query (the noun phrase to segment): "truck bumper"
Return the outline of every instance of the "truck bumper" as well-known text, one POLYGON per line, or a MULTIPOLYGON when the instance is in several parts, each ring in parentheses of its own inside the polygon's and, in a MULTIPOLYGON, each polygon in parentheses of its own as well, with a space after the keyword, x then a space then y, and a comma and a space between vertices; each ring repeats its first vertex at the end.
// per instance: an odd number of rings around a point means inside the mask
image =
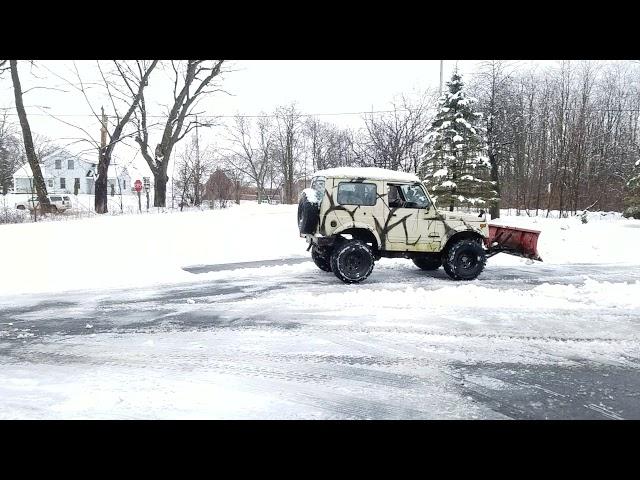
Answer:
POLYGON ((306 235, 306 239, 307 243, 315 245, 319 247, 327 247, 332 245, 335 241, 335 237, 332 236, 328 237, 318 237, 311 235, 306 235))

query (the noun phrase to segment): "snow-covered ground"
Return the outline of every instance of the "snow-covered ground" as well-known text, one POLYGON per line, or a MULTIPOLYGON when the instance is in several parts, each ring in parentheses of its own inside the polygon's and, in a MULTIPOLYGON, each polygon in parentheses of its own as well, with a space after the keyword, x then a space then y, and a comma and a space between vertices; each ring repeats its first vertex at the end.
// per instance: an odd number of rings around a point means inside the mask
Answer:
MULTIPOLYGON (((0 225, 0 250, 4 256, 0 281, 0 291, 3 295, 39 292, 97 289, 192 281, 193 275, 183 270, 185 266, 229 263, 286 258, 308 257, 305 240, 298 236, 296 220, 297 206, 245 203, 225 209, 182 212, 169 210, 152 213, 106 216, 35 223, 0 225)), ((541 230, 539 250, 545 264, 586 263, 635 263, 636 247, 640 241, 640 222, 623 218, 618 214, 592 213, 587 224, 582 224, 578 216, 565 219, 519 216, 508 216, 495 221, 497 223, 541 230)), ((487 269, 502 265, 523 265, 531 262, 502 254, 490 259, 487 269)))
POLYGON ((308 260, 305 241, 297 236, 296 207, 245 204, 226 210, 105 217, 81 220, 0 226, 0 252, 16 252, 4 258, 0 292, 0 418, 640 418, 637 398, 640 358, 640 259, 635 252, 640 242, 640 222, 594 212, 585 225, 578 218, 554 219, 507 216, 496 222, 541 230, 539 249, 543 264, 501 254, 490 259, 484 273, 474 282, 453 282, 441 271, 423 272, 404 259, 381 259, 365 284, 344 286, 330 273, 321 272, 308 260), (181 269, 193 265, 218 265, 197 275, 181 269), (288 258, 281 266, 261 261, 288 258), (107 252, 102 262, 96 251, 107 252))

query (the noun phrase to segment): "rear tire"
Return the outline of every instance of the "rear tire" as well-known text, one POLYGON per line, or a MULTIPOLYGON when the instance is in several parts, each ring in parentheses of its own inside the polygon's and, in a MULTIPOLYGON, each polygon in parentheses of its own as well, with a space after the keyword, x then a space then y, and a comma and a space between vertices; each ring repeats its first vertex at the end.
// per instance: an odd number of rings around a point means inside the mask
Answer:
POLYGON ((361 240, 349 240, 338 244, 335 246, 331 256, 331 269, 336 276, 343 282, 348 284, 361 282, 369 276, 373 269, 374 263, 374 259, 371 247, 361 240))
POLYGON ((486 263, 486 254, 482 246, 478 241, 472 240, 460 240, 449 247, 443 256, 443 265, 446 272, 453 280, 474 280, 480 275, 484 268, 486 263))
POLYGON ((323 271, 327 272, 331 272, 331 265, 330 254, 322 252, 314 245, 312 248, 311 253, 312 258, 317 267, 323 271))
POLYGON ((412 260, 415 265, 419 268, 423 270, 429 271, 433 271, 438 269, 442 266, 442 262, 440 258, 428 256, 421 256, 419 257, 414 257, 412 260))

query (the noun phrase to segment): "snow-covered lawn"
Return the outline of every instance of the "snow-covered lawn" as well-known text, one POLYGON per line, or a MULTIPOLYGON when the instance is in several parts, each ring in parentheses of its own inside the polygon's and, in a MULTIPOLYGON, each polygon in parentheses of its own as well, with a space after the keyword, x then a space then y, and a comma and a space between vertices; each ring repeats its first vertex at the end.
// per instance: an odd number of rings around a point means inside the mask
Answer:
POLYGON ((0 278, 0 295, 85 289, 102 289, 194 280, 194 275, 183 271, 182 267, 198 264, 210 264, 281 258, 307 255, 305 241, 299 237, 296 220, 296 206, 261 205, 250 203, 223 209, 212 210, 121 215, 0 226, 0 250, 5 258, 2 263, 3 274, 0 278))

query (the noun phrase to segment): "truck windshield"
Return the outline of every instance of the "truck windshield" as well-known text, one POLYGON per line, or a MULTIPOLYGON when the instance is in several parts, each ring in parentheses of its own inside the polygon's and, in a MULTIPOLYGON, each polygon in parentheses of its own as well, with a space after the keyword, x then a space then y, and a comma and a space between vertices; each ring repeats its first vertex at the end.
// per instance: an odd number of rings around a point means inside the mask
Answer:
POLYGON ((400 186, 405 201, 411 208, 428 208, 430 205, 429 199, 422 188, 421 184, 417 184, 409 185, 405 184, 400 186))

